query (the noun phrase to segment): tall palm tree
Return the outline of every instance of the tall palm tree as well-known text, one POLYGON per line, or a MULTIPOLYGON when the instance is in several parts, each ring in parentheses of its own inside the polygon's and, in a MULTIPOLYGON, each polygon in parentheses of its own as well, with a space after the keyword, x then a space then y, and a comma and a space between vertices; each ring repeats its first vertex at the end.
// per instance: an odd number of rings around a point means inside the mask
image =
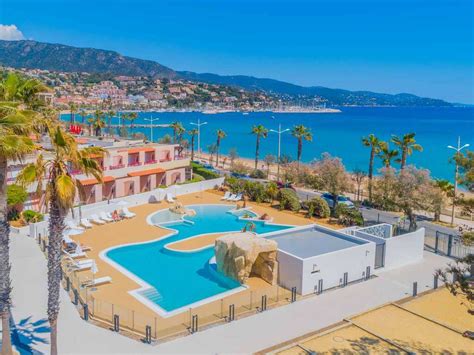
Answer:
POLYGON ((97 110, 94 112, 94 116, 92 124, 94 128, 95 134, 97 136, 101 136, 102 132, 102 128, 106 127, 105 126, 104 115, 105 115, 103 111, 99 110, 97 110))
POLYGON ((298 143, 297 146, 297 157, 298 167, 300 162, 302 154, 303 140, 310 141, 312 141, 313 137, 313 136, 310 129, 303 125, 297 125, 292 128, 291 134, 296 138, 298 143))
POLYGON ((188 132, 191 138, 191 160, 194 160, 194 155, 195 137, 196 137, 198 133, 198 129, 196 128, 194 128, 189 131, 188 132))
POLYGON ((64 221, 68 211, 74 204, 78 192, 82 196, 83 189, 79 181, 69 171, 69 164, 102 182, 102 171, 98 162, 90 156, 105 153, 102 147, 91 147, 79 150, 74 137, 57 125, 48 127, 52 148, 51 157, 46 158, 40 153, 35 163, 28 164, 20 173, 17 181, 24 186, 30 185, 36 182, 40 190, 44 186, 42 182, 46 183, 45 203, 49 205, 48 267, 48 297, 47 312, 51 330, 50 337, 51 354, 57 354, 57 322, 60 306, 59 297, 62 274, 61 265, 61 256, 62 234, 65 226, 64 221))
POLYGON ((130 128, 131 132, 133 131, 134 127, 134 122, 138 117, 138 113, 136 112, 130 112, 127 117, 129 122, 130 122, 130 128))
MULTIPOLYGON (((20 94, 19 92, 26 82, 15 74, 9 74, 6 79, 0 82, 0 203, 0 316, 2 320, 2 354, 12 354, 10 330, 11 290, 9 244, 10 226, 7 217, 7 203, 6 199, 7 183, 8 161, 21 159, 25 155, 37 149, 29 136, 38 120, 36 112, 24 109, 35 99, 26 95, 25 90, 20 94)), ((29 95, 36 96, 36 91, 28 90, 29 95)), ((37 85, 36 88, 42 88, 42 85, 37 85)))
POLYGON ((373 180, 374 160, 376 155, 379 154, 380 150, 380 140, 373 134, 368 135, 370 136, 364 137, 362 139, 362 144, 365 146, 370 148, 369 168, 368 171, 369 185, 368 183, 369 197, 369 201, 372 201, 372 190, 373 180))
POLYGON ((73 102, 69 102, 68 104, 70 113, 70 124, 73 125, 75 124, 75 114, 77 113, 78 109, 77 104, 73 102))
POLYGON ((227 135, 225 131, 221 129, 218 129, 216 132, 217 137, 216 144, 216 166, 218 166, 219 162, 219 151, 220 147, 221 139, 224 139, 227 135))
POLYGON ((81 124, 85 124, 85 119, 87 118, 88 114, 84 109, 81 109, 78 113, 81 118, 81 124))
POLYGON ((381 159, 383 164, 386 168, 390 168, 392 160, 396 158, 399 154, 398 150, 395 149, 391 150, 388 142, 380 142, 379 149, 378 157, 381 159))
POLYGON ((179 143, 180 138, 185 131, 185 130, 181 122, 175 121, 170 124, 170 126, 173 130, 173 142, 175 145, 178 141, 179 143))
POLYGON ((251 133, 256 135, 256 141, 255 162, 255 170, 259 169, 258 168, 259 155, 260 145, 260 139, 263 138, 267 138, 268 134, 268 129, 266 128, 262 125, 253 125, 251 133))
POLYGON ((401 170, 406 166, 407 158, 412 155, 413 151, 417 151, 422 152, 423 148, 421 145, 416 143, 415 136, 416 134, 414 132, 405 134, 401 137, 393 135, 391 141, 399 147, 401 152, 401 158, 397 160, 400 164, 401 170))
POLYGON ((110 109, 106 112, 107 120, 107 133, 110 137, 112 131, 111 126, 112 119, 116 114, 116 112, 114 110, 110 109))
POLYGON ((5 79, 0 84, 0 96, 2 101, 22 103, 27 109, 36 109, 41 106, 42 106, 38 99, 37 93, 49 91, 51 90, 37 79, 31 79, 23 77, 14 73, 9 73, 5 79))

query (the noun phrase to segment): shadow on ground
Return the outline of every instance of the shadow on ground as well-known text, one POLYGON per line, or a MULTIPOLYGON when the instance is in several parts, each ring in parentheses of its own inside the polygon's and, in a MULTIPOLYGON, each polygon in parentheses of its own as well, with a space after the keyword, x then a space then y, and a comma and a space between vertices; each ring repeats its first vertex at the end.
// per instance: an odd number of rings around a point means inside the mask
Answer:
POLYGON ((12 343, 21 354, 43 354, 34 348, 40 344, 49 344, 49 337, 50 329, 47 318, 34 321, 29 317, 20 320, 17 324, 12 317, 11 319, 12 339, 12 343))

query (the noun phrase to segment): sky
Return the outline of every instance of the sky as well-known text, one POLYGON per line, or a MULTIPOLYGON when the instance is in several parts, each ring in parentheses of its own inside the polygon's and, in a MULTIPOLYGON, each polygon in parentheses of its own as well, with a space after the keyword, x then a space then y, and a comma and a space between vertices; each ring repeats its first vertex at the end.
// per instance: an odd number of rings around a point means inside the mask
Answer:
POLYGON ((167 0, 0 0, 0 39, 28 39, 79 46, 115 50, 125 55, 154 60, 173 69, 222 74, 240 74, 272 78, 307 86, 315 85, 354 90, 367 90, 390 93, 407 92, 427 97, 439 98, 454 102, 474 104, 474 10, 473 0, 167 0))

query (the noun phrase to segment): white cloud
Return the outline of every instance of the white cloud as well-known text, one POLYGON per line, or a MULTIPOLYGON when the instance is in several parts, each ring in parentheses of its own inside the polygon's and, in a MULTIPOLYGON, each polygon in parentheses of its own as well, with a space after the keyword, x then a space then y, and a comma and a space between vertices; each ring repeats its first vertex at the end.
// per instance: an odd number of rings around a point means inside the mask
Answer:
POLYGON ((25 38, 22 32, 18 29, 16 25, 6 25, 0 24, 0 40, 21 40, 25 39, 25 38))

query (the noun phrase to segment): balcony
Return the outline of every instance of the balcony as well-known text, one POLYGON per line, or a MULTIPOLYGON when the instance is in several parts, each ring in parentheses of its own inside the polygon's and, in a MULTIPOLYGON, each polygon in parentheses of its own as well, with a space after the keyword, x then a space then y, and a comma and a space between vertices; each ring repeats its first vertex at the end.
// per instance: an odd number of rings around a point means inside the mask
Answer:
POLYGON ((128 164, 128 168, 129 167, 141 166, 142 164, 141 162, 137 161, 133 162, 129 162, 128 164))
POLYGON ((156 164, 158 162, 154 159, 151 159, 146 161, 145 160, 144 165, 156 164))

